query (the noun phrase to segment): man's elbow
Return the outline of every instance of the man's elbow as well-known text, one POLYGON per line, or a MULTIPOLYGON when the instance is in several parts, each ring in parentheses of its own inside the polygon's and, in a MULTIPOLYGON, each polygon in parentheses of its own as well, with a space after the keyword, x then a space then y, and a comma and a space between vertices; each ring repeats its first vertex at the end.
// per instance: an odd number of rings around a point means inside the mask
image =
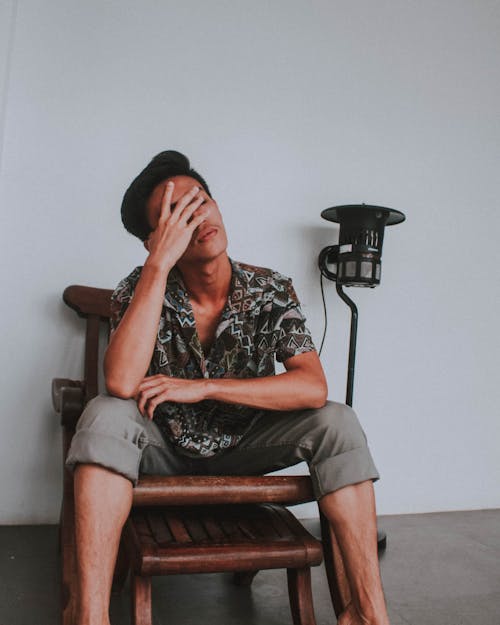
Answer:
POLYGON ((327 395, 325 394, 320 395, 322 396, 315 397, 313 401, 311 403, 311 408, 315 409, 319 409, 324 407, 326 405, 327 399, 327 395))
POLYGON ((107 375, 105 378, 105 382, 106 388, 108 393, 113 396, 122 399, 130 399, 136 396, 136 386, 127 382, 126 380, 113 378, 113 376, 107 375))
POLYGON ((328 389, 326 383, 319 384, 315 384, 311 394, 310 403, 310 407, 314 409, 319 409, 324 407, 327 401, 328 393, 328 389))

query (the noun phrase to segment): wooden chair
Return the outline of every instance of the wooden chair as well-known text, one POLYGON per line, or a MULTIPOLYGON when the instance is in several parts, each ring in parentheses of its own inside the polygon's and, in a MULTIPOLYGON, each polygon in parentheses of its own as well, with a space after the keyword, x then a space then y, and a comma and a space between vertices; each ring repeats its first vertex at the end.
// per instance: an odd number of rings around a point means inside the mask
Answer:
MULTIPOLYGON (((115 574, 115 583, 119 586, 123 584, 130 568, 132 572, 133 623, 137 625, 151 625, 151 575, 187 572, 235 571, 235 582, 248 585, 257 571, 262 568, 287 568, 292 617, 295 625, 315 625, 308 567, 321 561, 318 544, 283 506, 314 501, 310 476, 267 476, 242 477, 142 476, 133 492, 133 509, 124 529, 115 574)), ((53 406, 60 416, 63 429, 63 462, 66 457, 78 419, 86 403, 97 395, 100 329, 102 324, 109 330, 111 290, 71 285, 63 293, 64 302, 86 320, 84 380, 54 379, 52 385, 53 406)), ((62 558, 62 625, 73 625, 76 583, 74 527, 73 481, 71 472, 64 468, 64 475, 60 530, 62 558)), ((337 617, 350 601, 350 593, 338 545, 326 519, 320 514, 324 558, 334 611, 337 617)))

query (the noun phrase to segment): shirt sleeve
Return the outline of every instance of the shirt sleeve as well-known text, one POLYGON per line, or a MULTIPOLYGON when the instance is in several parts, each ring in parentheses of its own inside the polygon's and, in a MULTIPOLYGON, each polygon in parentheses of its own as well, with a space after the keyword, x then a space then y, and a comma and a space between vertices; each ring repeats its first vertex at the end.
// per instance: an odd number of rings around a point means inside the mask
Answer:
POLYGON ((136 285, 140 275, 141 268, 137 267, 131 274, 119 282, 111 297, 111 303, 110 307, 111 311, 110 320, 110 329, 112 334, 116 330, 125 312, 133 297, 136 285))
POLYGON ((302 312, 298 298, 293 287, 291 279, 287 279, 285 291, 281 295, 277 302, 279 312, 276 326, 278 330, 278 337, 276 345, 276 358, 278 362, 283 362, 289 358, 297 355, 315 350, 315 348, 310 331, 306 326, 306 319, 302 312))

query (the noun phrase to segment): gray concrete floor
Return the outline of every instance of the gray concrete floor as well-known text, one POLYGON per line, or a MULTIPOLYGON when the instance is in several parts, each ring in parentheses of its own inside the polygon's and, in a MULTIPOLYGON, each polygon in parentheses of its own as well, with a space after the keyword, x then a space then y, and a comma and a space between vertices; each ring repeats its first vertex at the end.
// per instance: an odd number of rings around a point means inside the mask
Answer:
MULTIPOLYGON (((388 538, 387 550, 381 557, 381 569, 392 625, 500 625, 500 510, 477 511, 379 517, 379 526, 386 531, 388 538)), ((153 590, 153 620, 155 625, 187 625, 194 623, 225 625, 274 625, 291 623, 284 571, 261 571, 250 589, 232 586, 231 576, 212 574, 156 578, 153 590)), ((59 581, 57 547, 57 528, 53 526, 24 526, 20 527, 0 527, 0 625, 55 625, 59 617, 59 581)), ((322 566, 313 570, 313 591, 318 625, 335 623, 322 566)), ((113 625, 129 625, 129 597, 127 591, 112 598, 111 615, 113 625)), ((314 534, 319 525, 313 520, 304 522, 314 534)))

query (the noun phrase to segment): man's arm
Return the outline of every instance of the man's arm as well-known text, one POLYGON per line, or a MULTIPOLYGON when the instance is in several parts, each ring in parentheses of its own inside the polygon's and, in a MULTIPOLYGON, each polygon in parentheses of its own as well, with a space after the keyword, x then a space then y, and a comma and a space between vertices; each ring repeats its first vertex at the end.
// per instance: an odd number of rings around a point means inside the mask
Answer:
POLYGON ((171 202, 174 185, 171 181, 165 188, 158 225, 149 238, 147 244, 149 255, 144 265, 131 302, 118 326, 112 335, 105 355, 104 364, 105 381, 108 392, 113 395, 124 398, 134 397, 149 367, 155 344, 161 314, 167 279, 170 271, 187 248, 194 231, 204 220, 206 215, 202 208, 197 215, 193 215, 203 202, 203 197, 197 197, 199 189, 195 186, 177 202, 175 209, 171 211, 171 202))
POLYGON ((143 415, 152 418, 156 406, 165 401, 193 403, 208 399, 235 404, 240 404, 259 409, 276 410, 291 410, 323 407, 326 401, 328 390, 325 376, 318 356, 315 350, 288 358, 284 363, 286 372, 273 376, 244 379, 232 378, 187 380, 160 375, 145 378, 139 386, 138 406, 143 415))

